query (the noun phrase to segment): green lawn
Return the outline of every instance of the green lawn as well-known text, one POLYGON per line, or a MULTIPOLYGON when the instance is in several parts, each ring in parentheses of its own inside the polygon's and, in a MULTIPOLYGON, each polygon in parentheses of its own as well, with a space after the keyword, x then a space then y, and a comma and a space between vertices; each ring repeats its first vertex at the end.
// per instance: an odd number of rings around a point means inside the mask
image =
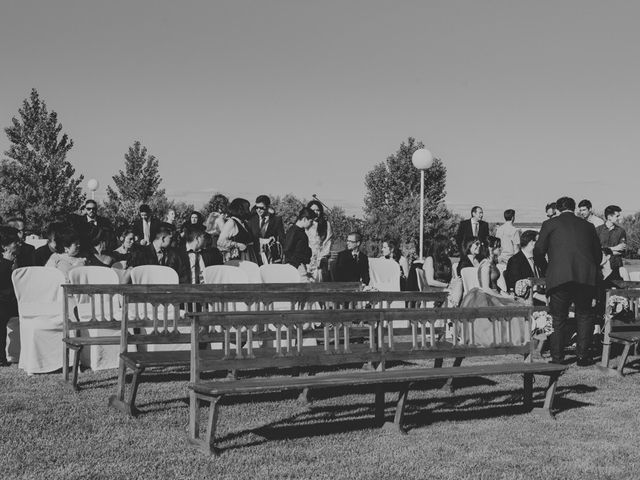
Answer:
MULTIPOLYGON (((14 366, 0 369, 0 479, 130 479, 217 478, 422 479, 635 479, 640 478, 640 422, 638 411, 640 392, 640 375, 632 374, 623 379, 603 375, 594 367, 579 369, 573 365, 559 381, 556 420, 522 412, 521 402, 522 382, 520 376, 473 379, 459 383, 454 396, 438 388, 439 384, 418 384, 410 393, 406 421, 410 432, 405 436, 373 428, 373 391, 367 390, 321 391, 308 406, 297 403, 293 394, 278 394, 228 399, 221 408, 220 430, 222 453, 217 457, 207 457, 186 445, 187 406, 185 402, 187 373, 182 371, 148 375, 139 392, 139 405, 144 413, 137 419, 128 418, 107 407, 107 397, 115 390, 115 371, 82 374, 83 390, 75 394, 61 383, 61 374, 28 376, 14 366)), ((395 394, 387 394, 387 416, 392 417, 395 394)), ((541 403, 542 383, 537 383, 536 400, 541 403)))

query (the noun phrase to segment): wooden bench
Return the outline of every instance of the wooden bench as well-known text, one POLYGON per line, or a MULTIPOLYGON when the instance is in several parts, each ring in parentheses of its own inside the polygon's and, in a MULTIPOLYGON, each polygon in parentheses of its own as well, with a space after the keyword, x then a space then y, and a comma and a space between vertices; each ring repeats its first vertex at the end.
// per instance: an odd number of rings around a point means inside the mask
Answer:
POLYGON ((225 312, 192 314, 191 345, 191 365, 189 442, 207 453, 216 453, 214 442, 220 399, 226 395, 251 394, 275 391, 330 388, 366 385, 375 385, 375 425, 384 425, 385 390, 393 388, 399 391, 392 428, 403 432, 403 417, 409 389, 412 383, 426 380, 514 374, 524 374, 524 404, 527 411, 533 408, 533 379, 536 374, 550 377, 542 410, 551 416, 557 380, 567 366, 548 363, 532 363, 533 345, 531 341, 531 314, 543 307, 520 306, 510 307, 408 309, 380 308, 357 310, 342 309, 330 310, 278 312, 225 312), (364 362, 379 363, 379 371, 341 371, 310 376, 257 377, 232 380, 202 380, 202 373, 230 369, 241 371, 269 369, 347 367, 360 365, 364 362), (457 367, 435 368, 426 367, 385 369, 386 363, 393 360, 407 361, 478 356, 502 356, 509 354, 522 354, 527 361, 512 361, 457 367), (275 325, 276 337, 273 348, 253 348, 253 336, 266 325, 275 325), (492 342, 485 346, 477 345, 474 322, 481 317, 491 324, 492 342), (319 346, 307 346, 304 341, 306 332, 302 326, 308 323, 322 324, 323 344, 319 346), (436 334, 436 323, 444 321, 452 321, 455 334, 449 343, 436 334), (351 344, 352 330, 363 326, 368 330, 367 342, 351 344), (393 328, 395 322, 410 320, 410 335, 406 339, 393 328), (200 402, 210 405, 204 430, 201 432, 200 402), (522 317, 524 328, 519 338, 515 334, 511 317, 522 317), (217 350, 201 349, 202 345, 219 341, 222 334, 223 349, 217 350))
MULTIPOLYGON (((251 311, 272 311, 276 303, 286 302, 289 310, 316 308, 341 309, 347 307, 364 309, 372 305, 390 306, 394 302, 402 302, 414 308, 422 308, 429 302, 443 302, 449 294, 441 289, 427 292, 300 291, 230 291, 213 293, 204 291, 174 289, 170 292, 154 291, 124 293, 125 314, 121 323, 120 352, 120 362, 117 394, 109 397, 109 404, 120 411, 133 416, 138 413, 135 403, 141 376, 149 368, 188 366, 190 362, 190 352, 186 350, 156 351, 144 351, 144 347, 150 345, 178 345, 191 344, 190 321, 179 314, 180 303, 200 305, 204 311, 219 311, 240 305, 251 311), (127 380, 127 371, 133 372, 130 384, 127 380), (146 307, 130 308, 132 304, 146 305, 146 307), (137 351, 130 351, 135 347, 137 351)), ((261 342, 265 345, 278 339, 279 332, 270 330, 265 323, 261 332, 249 333, 254 336, 246 341, 237 336, 237 342, 261 342)), ((224 343, 224 337, 221 333, 217 335, 218 343, 224 343)), ((312 333, 313 338, 323 340, 318 332, 312 333)), ((222 369, 235 370, 231 364, 222 369)))
POLYGON ((80 354, 85 347, 117 345, 121 344, 121 336, 109 332, 119 332, 121 328, 123 295, 131 293, 141 294, 152 293, 160 293, 166 296, 191 294, 214 295, 221 292, 258 292, 281 291, 305 292, 358 291, 363 288, 359 282, 322 283, 219 284, 205 284, 193 285, 189 284, 123 285, 101 284, 64 284, 63 323, 63 340, 64 344, 63 375, 64 381, 75 390, 79 390, 78 381, 80 354), (75 352, 72 369, 68 368, 71 351, 75 352), (85 310, 79 315, 79 308, 85 310))
POLYGON ((625 282, 621 285, 631 284, 633 288, 609 289, 606 293, 604 333, 602 359, 599 368, 604 371, 609 373, 613 373, 621 377, 624 376, 624 368, 630 353, 631 348, 640 344, 640 320, 639 316, 640 300, 640 282, 625 282), (616 318, 609 303, 612 296, 618 296, 626 299, 629 303, 630 318, 621 320, 616 318), (623 346, 623 350, 618 360, 616 370, 610 367, 611 344, 618 344, 623 346), (638 283, 637 287, 633 283, 638 283))

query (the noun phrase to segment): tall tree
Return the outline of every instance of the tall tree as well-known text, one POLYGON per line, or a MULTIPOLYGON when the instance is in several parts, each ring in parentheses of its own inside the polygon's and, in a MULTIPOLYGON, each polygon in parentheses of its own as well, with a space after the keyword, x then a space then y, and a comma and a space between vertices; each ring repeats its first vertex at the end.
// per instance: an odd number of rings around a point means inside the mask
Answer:
MULTIPOLYGON (((367 219, 366 233, 370 240, 380 241, 386 238, 392 238, 404 245, 405 253, 410 253, 418 242, 419 232, 420 172, 413 165, 411 159, 414 151, 425 146, 410 136, 406 142, 402 143, 396 153, 388 156, 385 162, 381 162, 365 175, 366 196, 364 200, 367 219)), ((446 169, 440 159, 435 159, 432 166, 425 171, 425 237, 427 241, 435 235, 441 233, 450 237, 454 234, 456 217, 446 207, 444 203, 446 182, 446 169)))
POLYGON ((62 124, 58 122, 57 113, 53 110, 49 112, 45 102, 41 100, 36 89, 32 89, 30 96, 18 111, 19 117, 13 117, 11 126, 4 129, 11 143, 0 166, 0 210, 4 216, 18 215, 24 217, 29 227, 36 232, 42 232, 47 224, 78 209, 84 200, 80 185, 83 179, 82 175, 75 177, 75 169, 66 158, 74 143, 62 130, 62 124))
POLYGON ((125 160, 125 168, 112 177, 115 185, 115 189, 110 186, 107 187, 107 200, 105 206, 106 215, 111 217, 118 227, 131 222, 137 216, 138 208, 141 204, 149 204, 158 217, 162 217, 170 206, 164 189, 159 188, 162 181, 159 171, 159 162, 155 156, 148 154, 147 148, 139 141, 135 141, 124 156, 125 160))

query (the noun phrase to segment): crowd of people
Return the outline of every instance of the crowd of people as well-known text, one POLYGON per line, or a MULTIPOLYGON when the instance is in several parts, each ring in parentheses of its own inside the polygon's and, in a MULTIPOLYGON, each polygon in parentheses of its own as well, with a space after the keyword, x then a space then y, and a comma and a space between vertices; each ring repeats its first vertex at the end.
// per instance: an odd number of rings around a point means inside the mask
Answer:
MULTIPOLYGON (((190 212, 186 222, 176 226, 176 211, 170 210, 165 218, 157 219, 148 205, 139 205, 138 216, 116 233, 107 217, 99 215, 97 202, 87 199, 80 214, 72 214, 64 221, 50 224, 46 233, 46 243, 36 249, 25 241, 25 220, 17 217, 8 219, 0 228, 0 362, 5 363, 4 348, 7 321, 18 313, 10 273, 17 268, 38 265, 58 268, 66 274, 75 267, 89 265, 118 268, 125 271, 138 265, 166 265, 176 270, 180 283, 202 283, 205 266, 222 264, 230 260, 247 260, 257 263, 288 263, 297 269, 302 281, 356 281, 369 285, 369 258, 362 250, 362 234, 351 231, 346 238, 346 247, 332 260, 333 231, 322 202, 315 198, 300 210, 293 224, 285 227, 283 220, 273 209, 269 195, 258 195, 253 205, 243 197, 230 200, 224 195, 216 195, 212 202, 213 210, 206 219, 199 211, 190 212)), ((591 203, 587 200, 580 201, 577 211, 572 199, 564 197, 544 208, 548 217, 539 234, 536 230, 520 231, 514 224, 516 211, 509 209, 504 212, 505 222, 491 235, 481 207, 473 207, 470 218, 460 223, 455 239, 460 255, 456 268, 449 255, 452 241, 447 236, 437 235, 431 239, 428 252, 415 262, 408 262, 395 239, 384 239, 381 246, 382 256, 399 264, 401 289, 416 289, 416 267, 423 267, 427 285, 449 289, 451 306, 506 305, 519 302, 516 287, 518 280, 547 276, 547 291, 533 291, 534 301, 545 302, 549 298, 555 329, 565 331, 568 306, 571 302, 576 303, 576 317, 584 318, 586 306, 594 298, 620 276, 622 256, 626 248, 626 233, 618 224, 622 210, 614 204, 606 208, 604 221, 594 215, 591 203), (464 293, 460 275, 464 267, 477 267, 479 288, 464 293), (503 271, 504 283, 499 283, 503 271)), ((557 361, 562 361, 560 346, 565 339, 558 333, 559 340, 552 347, 552 358, 557 361)), ((586 345, 590 340, 584 328, 579 331, 580 345, 586 345)), ((581 350, 578 357, 588 355, 581 350)))

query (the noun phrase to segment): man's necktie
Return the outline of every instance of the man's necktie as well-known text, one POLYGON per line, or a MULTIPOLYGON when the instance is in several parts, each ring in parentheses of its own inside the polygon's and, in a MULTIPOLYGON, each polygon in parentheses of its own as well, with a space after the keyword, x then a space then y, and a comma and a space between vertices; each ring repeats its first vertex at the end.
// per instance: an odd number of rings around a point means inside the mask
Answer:
POLYGON ((476 237, 478 236, 478 223, 472 223, 472 226, 473 236, 476 237))
POLYGON ((537 268, 534 261, 533 257, 529 257, 528 259, 532 270, 535 278, 537 278, 539 276, 537 268))
POLYGON ((166 249, 162 248, 160 250, 156 252, 157 254, 158 260, 158 264, 164 266, 166 266, 166 249))
POLYGON ((260 222, 260 229, 261 235, 263 238, 266 234, 266 230, 267 224, 265 217, 261 217, 260 222))

